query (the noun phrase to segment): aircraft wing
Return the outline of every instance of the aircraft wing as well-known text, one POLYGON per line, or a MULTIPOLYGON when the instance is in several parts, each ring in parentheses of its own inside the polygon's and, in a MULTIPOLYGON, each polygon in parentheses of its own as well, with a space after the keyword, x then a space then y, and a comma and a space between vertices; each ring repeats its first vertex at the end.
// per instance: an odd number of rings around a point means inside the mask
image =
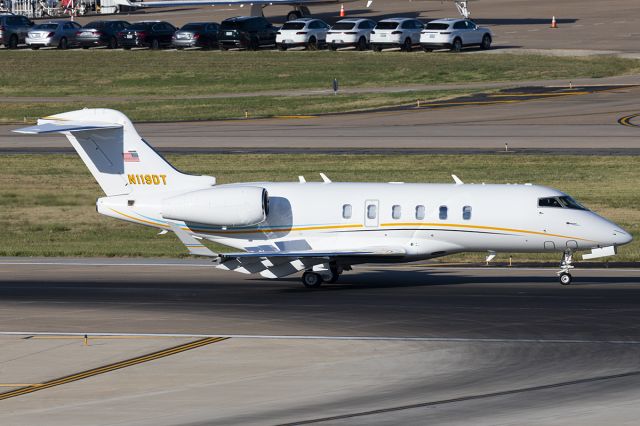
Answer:
POLYGON ((229 253, 220 254, 220 262, 217 266, 218 268, 248 274, 258 273, 267 278, 280 278, 307 269, 320 264, 327 263, 331 260, 348 259, 353 263, 364 263, 372 259, 380 259, 387 258, 391 260, 404 257, 407 252, 401 247, 372 247, 367 249, 349 250, 312 250, 290 251, 272 251, 229 253))
POLYGON ((192 255, 216 258, 218 262, 217 268, 248 274, 258 273, 266 278, 280 278, 314 266, 338 259, 348 259, 353 263, 364 263, 368 260, 387 258, 391 260, 404 257, 407 251, 400 247, 374 247, 352 250, 277 250, 277 246, 260 251, 250 252, 224 253, 215 253, 201 243, 189 233, 176 224, 170 223, 170 228, 187 248, 192 255))

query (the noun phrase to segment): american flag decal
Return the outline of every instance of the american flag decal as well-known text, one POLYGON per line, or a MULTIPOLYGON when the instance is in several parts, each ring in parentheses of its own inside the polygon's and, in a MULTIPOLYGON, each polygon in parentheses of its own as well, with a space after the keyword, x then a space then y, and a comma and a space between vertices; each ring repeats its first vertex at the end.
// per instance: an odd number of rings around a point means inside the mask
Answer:
POLYGON ((123 153, 123 156, 124 162, 139 162, 140 160, 138 153, 135 151, 130 151, 123 153))

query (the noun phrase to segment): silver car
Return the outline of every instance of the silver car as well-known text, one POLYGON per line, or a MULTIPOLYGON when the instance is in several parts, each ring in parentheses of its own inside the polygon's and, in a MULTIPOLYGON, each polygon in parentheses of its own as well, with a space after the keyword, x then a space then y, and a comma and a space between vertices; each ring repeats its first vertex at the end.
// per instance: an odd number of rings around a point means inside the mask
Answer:
POLYGON ((76 36, 81 27, 78 23, 70 21, 52 21, 34 26, 28 33, 26 39, 26 44, 35 50, 41 47, 57 47, 61 49, 67 49, 68 47, 76 44, 76 36))

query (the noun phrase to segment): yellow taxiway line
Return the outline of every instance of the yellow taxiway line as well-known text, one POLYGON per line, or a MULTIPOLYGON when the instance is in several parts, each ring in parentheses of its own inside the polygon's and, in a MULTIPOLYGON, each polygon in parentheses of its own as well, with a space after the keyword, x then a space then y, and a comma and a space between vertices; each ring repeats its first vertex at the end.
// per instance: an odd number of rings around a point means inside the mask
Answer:
POLYGON ((65 384, 101 374, 166 357, 211 344, 223 341, 228 339, 228 337, 209 337, 190 342, 133 358, 65 376, 37 384, 30 384, 8 392, 0 393, 0 400, 16 397, 37 391, 65 384))

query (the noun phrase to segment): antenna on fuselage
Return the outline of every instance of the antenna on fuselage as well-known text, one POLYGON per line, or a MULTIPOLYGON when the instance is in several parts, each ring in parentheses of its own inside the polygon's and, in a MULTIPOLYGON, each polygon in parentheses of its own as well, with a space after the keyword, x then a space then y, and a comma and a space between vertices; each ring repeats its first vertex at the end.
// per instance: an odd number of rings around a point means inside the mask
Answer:
POLYGON ((324 183, 332 183, 332 181, 323 173, 319 173, 324 183))

